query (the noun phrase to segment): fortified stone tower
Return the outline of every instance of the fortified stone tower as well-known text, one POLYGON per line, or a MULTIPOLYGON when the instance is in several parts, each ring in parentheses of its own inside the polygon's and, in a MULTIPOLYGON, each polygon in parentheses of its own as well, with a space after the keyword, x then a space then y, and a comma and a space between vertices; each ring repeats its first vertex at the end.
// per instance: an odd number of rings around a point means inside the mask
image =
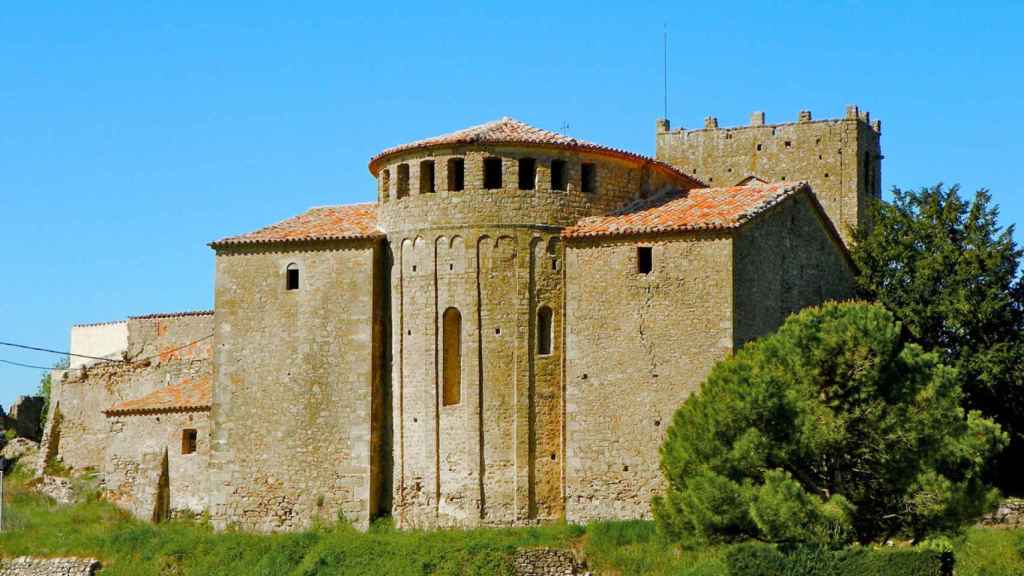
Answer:
POLYGON ((368 168, 378 181, 378 224, 387 234, 391 252, 390 293, 392 327, 393 515, 400 526, 509 525, 563 517, 564 430, 563 379, 563 253, 559 232, 585 216, 606 214, 634 200, 670 190, 686 190, 700 185, 670 166, 642 156, 592 144, 506 119, 386 150, 372 159, 368 168))
POLYGON ((813 121, 809 111, 800 111, 798 122, 766 125, 764 112, 752 113, 750 126, 719 129, 716 117, 706 117, 704 129, 670 131, 668 119, 660 119, 657 124, 656 157, 705 182, 710 186, 730 186, 756 180, 767 182, 804 180, 809 183, 846 243, 850 241, 852 228, 866 224, 868 198, 881 196, 881 121, 870 122, 870 114, 850 105, 845 118, 813 121))

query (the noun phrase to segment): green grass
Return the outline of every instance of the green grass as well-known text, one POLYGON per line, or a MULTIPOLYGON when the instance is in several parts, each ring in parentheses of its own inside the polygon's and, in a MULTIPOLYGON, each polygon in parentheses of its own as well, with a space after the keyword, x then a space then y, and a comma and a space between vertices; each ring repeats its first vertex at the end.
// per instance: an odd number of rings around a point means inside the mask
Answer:
MULTIPOLYGON (((325 526, 299 533, 264 535, 234 531, 216 532, 202 521, 177 521, 155 526, 135 520, 115 507, 92 496, 72 506, 58 506, 29 491, 25 472, 18 471, 5 482, 5 531, 0 534, 0 556, 93 556, 104 562, 106 576, 263 575, 503 575, 512 574, 510 561, 516 548, 534 546, 582 548, 592 571, 600 575, 701 576, 726 576, 725 546, 685 550, 661 538, 650 521, 594 522, 585 528, 565 524, 531 528, 428 531, 399 531, 380 521, 364 534, 346 526, 325 526)), ((1024 574, 1024 531, 974 528, 954 540, 958 576, 1007 576, 1024 574)))

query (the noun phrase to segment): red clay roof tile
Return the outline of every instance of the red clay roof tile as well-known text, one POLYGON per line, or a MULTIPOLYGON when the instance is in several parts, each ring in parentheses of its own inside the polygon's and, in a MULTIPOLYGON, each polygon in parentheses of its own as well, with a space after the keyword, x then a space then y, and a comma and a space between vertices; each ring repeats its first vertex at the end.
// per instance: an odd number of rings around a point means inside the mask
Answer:
POLYGON ((727 229, 737 227, 788 197, 800 191, 810 189, 804 181, 756 186, 693 189, 685 192, 664 195, 635 203, 611 215, 584 218, 575 225, 564 230, 561 235, 568 238, 655 233, 713 229, 727 229))
POLYGON ((215 241, 209 244, 214 248, 230 245, 281 242, 375 238, 383 238, 383 234, 377 227, 376 205, 368 203, 359 204, 319 207, 312 208, 302 214, 252 232, 215 241))
POLYGON ((104 411, 108 415, 116 415, 136 413, 186 411, 201 411, 210 409, 212 401, 212 376, 205 375, 194 379, 186 377, 177 384, 160 389, 138 398, 117 403, 104 411))
POLYGON ((668 164, 643 155, 578 139, 562 134, 538 128, 508 117, 503 118, 450 133, 389 148, 377 154, 370 160, 369 167, 371 173, 376 176, 378 166, 383 158, 398 153, 423 148, 464 144, 486 144, 495 145, 502 144, 543 146, 590 152, 649 163, 659 169, 686 180, 694 186, 704 186, 702 182, 668 164))

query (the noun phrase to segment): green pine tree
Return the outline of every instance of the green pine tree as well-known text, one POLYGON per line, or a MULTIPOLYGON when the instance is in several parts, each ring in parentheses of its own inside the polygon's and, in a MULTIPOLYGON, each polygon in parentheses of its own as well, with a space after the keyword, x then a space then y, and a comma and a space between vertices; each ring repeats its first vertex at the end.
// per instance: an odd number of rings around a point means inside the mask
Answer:
POLYGON ((957 370, 941 365, 939 356, 905 340, 902 325, 880 305, 863 303, 829 304, 791 316, 776 333, 751 343, 714 367, 700 389, 676 412, 661 450, 663 471, 669 484, 665 495, 654 500, 655 517, 664 534, 688 544, 753 539, 774 542, 809 542, 834 545, 877 540, 898 534, 921 537, 935 531, 952 530, 993 508, 999 493, 985 483, 981 474, 988 459, 1006 444, 1006 436, 995 422, 962 408, 957 370))

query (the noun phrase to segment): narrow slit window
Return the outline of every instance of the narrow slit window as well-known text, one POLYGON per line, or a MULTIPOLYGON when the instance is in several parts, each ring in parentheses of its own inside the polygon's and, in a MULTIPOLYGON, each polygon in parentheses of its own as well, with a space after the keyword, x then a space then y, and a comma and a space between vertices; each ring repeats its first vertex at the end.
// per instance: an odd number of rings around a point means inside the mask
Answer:
POLYGON ((562 160, 551 160, 551 190, 565 191, 567 187, 567 177, 566 162, 562 160))
POLYGON ((484 189, 498 189, 502 188, 502 160, 499 158, 485 158, 483 163, 484 173, 484 189))
POLYGON ((462 191, 464 187, 465 164, 463 158, 450 158, 447 163, 448 191, 462 191))
POLYGON ((297 265, 293 263, 288 265, 286 272, 286 290, 290 291, 299 289, 299 269, 297 265))
POLYGON ((420 189, 420 194, 427 194, 435 192, 435 163, 431 160, 425 160, 420 163, 419 179, 420 189))
POLYGON ((381 188, 382 198, 384 202, 388 201, 390 192, 390 171, 387 169, 383 169, 381 177, 381 188))
POLYGON ((581 188, 584 193, 592 193, 596 191, 596 166, 592 163, 583 163, 581 166, 581 188))
POLYGON ((191 454, 197 451, 198 434, 196 429, 184 429, 182 433, 181 452, 184 455, 191 454))
POLYGON ((518 188, 521 190, 534 190, 536 179, 536 161, 532 158, 521 158, 518 162, 518 188))
POLYGON ((537 347, 539 355, 550 355, 552 352, 553 330, 552 311, 548 306, 543 306, 539 308, 537 316, 537 347))
POLYGON ((637 272, 641 274, 649 274, 653 268, 653 260, 652 247, 646 246, 639 246, 637 249, 637 272))
POLYGON ((442 322, 443 326, 443 382, 442 399, 444 407, 459 404, 461 400, 461 314, 457 308, 449 308, 444 311, 442 322))
POLYGON ((409 195, 409 165, 404 163, 397 166, 397 188, 396 197, 401 199, 409 195))

